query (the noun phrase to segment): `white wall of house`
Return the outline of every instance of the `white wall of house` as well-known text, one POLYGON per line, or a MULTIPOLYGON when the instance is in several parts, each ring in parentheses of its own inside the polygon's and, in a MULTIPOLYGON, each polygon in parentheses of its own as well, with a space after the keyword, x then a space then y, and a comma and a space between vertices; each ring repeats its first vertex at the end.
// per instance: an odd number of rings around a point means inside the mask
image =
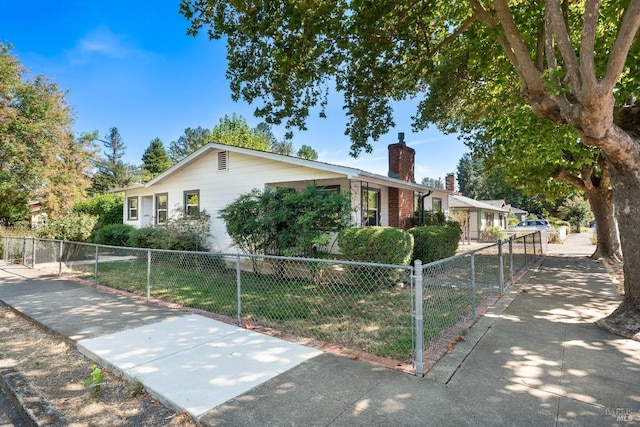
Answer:
POLYGON ((472 240, 478 239, 481 232, 491 227, 500 227, 504 229, 504 218, 506 214, 502 214, 499 212, 493 212, 482 210, 470 212, 469 220, 470 219, 469 233, 472 240), (493 219, 488 218, 487 213, 493 213, 493 219))
MULTIPOLYGON (((157 202, 162 196, 167 198, 166 212, 168 219, 185 211, 185 192, 198 192, 199 209, 208 213, 211 218, 210 232, 212 237, 209 245, 213 251, 232 252, 237 249, 231 247, 231 241, 227 234, 224 221, 218 217, 219 211, 243 194, 255 189, 286 187, 301 190, 313 184, 320 186, 339 186, 340 191, 351 192, 352 222, 354 226, 363 226, 363 215, 362 190, 367 189, 379 191, 379 199, 378 225, 389 226, 389 188, 386 184, 386 177, 373 176, 371 180, 350 178, 340 167, 336 168, 322 166, 318 168, 297 162, 282 161, 272 155, 256 155, 215 147, 194 155, 190 160, 180 163, 145 186, 128 189, 125 193, 124 222, 137 228, 158 225, 158 216, 157 202), (135 203, 135 209, 131 209, 129 199, 135 203), (220 157, 220 153, 226 153, 226 157, 220 157), (136 216, 131 217, 132 211, 136 216)), ((425 209, 432 210, 438 198, 445 215, 448 211, 448 192, 441 190, 434 190, 425 200, 425 209)))
POLYGON ((270 183, 281 183, 298 181, 318 182, 324 180, 347 183, 345 177, 335 173, 299 166, 234 152, 227 152, 227 170, 218 170, 218 154, 221 150, 210 150, 210 151, 186 165, 178 172, 169 175, 164 179, 146 188, 131 189, 126 191, 126 197, 137 197, 140 210, 136 219, 129 219, 127 205, 125 201, 124 222, 137 228, 156 223, 156 201, 159 194, 167 193, 169 216, 177 215, 179 209, 184 209, 184 192, 198 190, 199 194, 200 210, 205 210, 211 217, 211 249, 217 251, 230 251, 231 240, 226 233, 224 221, 218 217, 218 212, 242 194, 246 193, 255 188, 262 190, 270 183))

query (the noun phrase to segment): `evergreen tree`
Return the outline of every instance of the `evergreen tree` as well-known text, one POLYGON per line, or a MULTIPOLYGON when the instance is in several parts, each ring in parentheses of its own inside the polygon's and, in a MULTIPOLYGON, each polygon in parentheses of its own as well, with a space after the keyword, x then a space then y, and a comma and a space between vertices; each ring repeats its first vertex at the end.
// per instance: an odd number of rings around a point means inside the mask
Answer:
POLYGON ((100 140, 103 144, 105 148, 102 158, 95 163, 96 171, 91 180, 91 186, 88 191, 91 195, 102 194, 114 189, 124 188, 132 184, 136 175, 138 174, 138 168, 134 165, 123 163, 122 158, 124 155, 126 147, 123 143, 117 127, 112 127, 107 135, 105 140, 100 140))
POLYGON ((103 142, 105 149, 105 159, 107 162, 115 165, 121 160, 124 155, 126 148, 122 141, 122 138, 117 127, 115 126, 109 129, 109 133, 105 136, 106 140, 100 140, 103 142))
POLYGON ((151 141, 149 146, 145 151, 142 157, 143 164, 141 169, 142 179, 143 182, 147 182, 166 170, 171 167, 172 163, 164 147, 162 142, 158 137, 151 141))
POLYGON ((318 159, 318 155, 316 151, 311 147, 307 145, 302 145, 300 149, 299 149, 297 153, 297 157, 303 158, 309 160, 314 160, 314 161, 318 159))

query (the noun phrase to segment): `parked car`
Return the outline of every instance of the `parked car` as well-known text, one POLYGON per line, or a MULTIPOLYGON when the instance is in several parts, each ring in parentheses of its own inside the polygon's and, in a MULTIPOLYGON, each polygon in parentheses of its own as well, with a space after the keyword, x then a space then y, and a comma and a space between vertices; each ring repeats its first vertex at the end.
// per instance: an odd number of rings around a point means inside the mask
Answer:
POLYGON ((514 229, 523 228, 533 228, 551 230, 551 226, 549 221, 544 219, 530 219, 528 220, 522 221, 516 225, 510 228, 514 229))

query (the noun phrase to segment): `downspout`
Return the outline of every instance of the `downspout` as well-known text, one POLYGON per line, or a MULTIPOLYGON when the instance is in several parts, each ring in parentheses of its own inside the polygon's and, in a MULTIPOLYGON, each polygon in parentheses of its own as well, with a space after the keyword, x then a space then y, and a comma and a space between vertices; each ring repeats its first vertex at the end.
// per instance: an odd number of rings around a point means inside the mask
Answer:
POLYGON ((422 195, 422 193, 419 197, 419 201, 420 199, 419 205, 421 212, 420 222, 419 226, 424 226, 424 199, 432 194, 433 190, 429 190, 427 194, 422 195))

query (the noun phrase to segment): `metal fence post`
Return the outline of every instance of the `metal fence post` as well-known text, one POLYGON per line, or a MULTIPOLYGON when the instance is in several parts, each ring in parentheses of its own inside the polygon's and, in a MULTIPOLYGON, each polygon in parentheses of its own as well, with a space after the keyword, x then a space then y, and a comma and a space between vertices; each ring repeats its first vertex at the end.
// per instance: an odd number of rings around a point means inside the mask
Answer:
POLYGON ((510 286, 514 284, 514 271, 513 250, 513 241, 514 237, 512 234, 509 238, 509 260, 510 280, 510 286))
POLYGON ((475 252, 473 252, 471 256, 471 274, 472 296, 472 317, 475 321, 476 313, 476 291, 475 268, 475 252))
POLYGON ((95 284, 94 282, 95 287, 97 287, 99 282, 98 281, 98 271, 99 251, 99 247, 97 244, 95 247, 95 268, 94 272, 95 280, 95 284))
MULTIPOLYGON (((537 231, 532 237, 533 237, 533 247, 534 263, 537 258, 536 243, 536 237, 539 236, 541 236, 541 231, 537 231)), ((542 241, 541 237, 540 237, 540 241, 542 241)))
POLYGON ((240 255, 236 255, 236 264, 237 286, 237 318, 238 326, 242 327, 242 314, 241 291, 241 276, 240 259, 240 255))
POLYGON ((27 259, 26 250, 26 236, 24 236, 23 239, 23 260, 22 265, 25 266, 26 266, 26 257, 27 259))
POLYGON ((62 270, 63 252, 63 242, 61 239, 59 242, 59 271, 58 276, 62 275, 62 270))
POLYGON ((528 264, 527 259, 527 237, 526 233, 523 237, 524 255, 524 264, 525 268, 528 264))
POLYGON ((416 361, 416 375, 419 377, 423 377, 424 355, 423 310, 423 276, 422 261, 417 259, 414 263, 415 291, 415 301, 414 305, 415 309, 415 325, 416 361))
POLYGON ((499 291, 501 295, 504 291, 504 282, 503 249, 503 244, 502 240, 498 240, 498 247, 499 267, 498 271, 499 279, 499 291))
POLYGON ((36 262, 36 239, 34 236, 32 239, 32 268, 35 268, 36 262))
POLYGON ((151 267, 151 252, 149 249, 147 252, 147 274, 146 293, 147 301, 151 300, 150 299, 150 295, 151 267))

